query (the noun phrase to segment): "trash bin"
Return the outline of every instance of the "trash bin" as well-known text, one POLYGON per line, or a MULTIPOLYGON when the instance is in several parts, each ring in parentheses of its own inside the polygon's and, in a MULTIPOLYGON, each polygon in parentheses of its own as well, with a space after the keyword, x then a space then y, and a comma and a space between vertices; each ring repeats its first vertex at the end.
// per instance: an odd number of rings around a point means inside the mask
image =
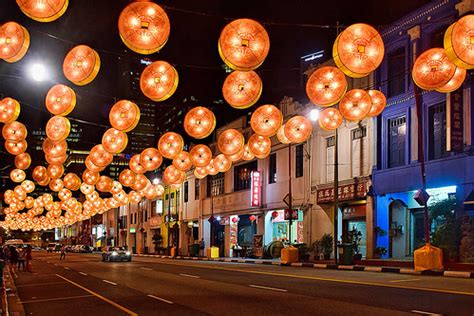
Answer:
POLYGON ((192 244, 190 245, 189 246, 189 255, 193 257, 198 257, 199 255, 199 246, 201 245, 197 244, 192 244))
POLYGON ((343 243, 338 245, 338 249, 339 257, 338 263, 341 265, 351 265, 354 263, 353 260, 353 245, 349 243, 343 243))

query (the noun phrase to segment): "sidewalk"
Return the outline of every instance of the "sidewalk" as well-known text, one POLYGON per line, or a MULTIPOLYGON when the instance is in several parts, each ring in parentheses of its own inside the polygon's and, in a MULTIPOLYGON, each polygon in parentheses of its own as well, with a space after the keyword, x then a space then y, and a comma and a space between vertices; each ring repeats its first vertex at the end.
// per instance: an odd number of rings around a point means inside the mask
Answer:
POLYGON ((381 266, 349 265, 338 265, 326 262, 318 263, 301 262, 288 264, 282 264, 279 259, 259 259, 237 258, 215 258, 199 257, 177 256, 175 257, 163 255, 143 254, 135 254, 132 256, 141 257, 148 257, 165 259, 184 260, 209 261, 235 263, 260 264, 283 266, 300 267, 323 269, 343 270, 352 271, 382 272, 417 275, 444 276, 445 277, 470 278, 474 278, 474 272, 466 271, 428 270, 422 271, 416 271, 412 268, 381 266))

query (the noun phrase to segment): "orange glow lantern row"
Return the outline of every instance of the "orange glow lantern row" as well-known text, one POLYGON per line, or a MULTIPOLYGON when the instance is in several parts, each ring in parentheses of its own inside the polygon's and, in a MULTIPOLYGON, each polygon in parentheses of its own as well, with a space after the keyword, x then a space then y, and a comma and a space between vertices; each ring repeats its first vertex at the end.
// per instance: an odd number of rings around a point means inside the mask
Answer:
POLYGON ((43 145, 42 147, 45 154, 54 158, 62 156, 66 154, 67 150, 67 143, 65 140, 59 141, 54 141, 48 138, 47 138, 43 141, 43 145))
POLYGON ((95 146, 91 149, 89 156, 93 164, 99 167, 105 167, 112 163, 113 159, 113 154, 107 151, 103 145, 100 144, 95 146))
POLYGON ((164 61, 156 61, 146 67, 143 71, 140 78, 140 88, 145 96, 154 101, 164 101, 173 95, 177 88, 179 79, 176 69, 168 63, 164 61))
POLYGON ((190 159, 194 166, 199 167, 204 167, 209 164, 212 158, 212 153, 211 149, 207 146, 202 144, 199 144, 190 149, 190 159))
POLYGON ((25 152, 27 148, 27 144, 26 140, 23 140, 18 142, 14 142, 6 140, 5 143, 5 147, 8 153, 12 154, 13 155, 17 155, 21 154, 25 152))
POLYGON ((294 143, 300 143, 306 141, 310 136, 312 132, 312 125, 310 120, 305 117, 301 116, 295 116, 288 120, 285 124, 284 133, 288 140, 294 143))
POLYGON ((204 107, 199 106, 194 108, 193 108, 186 113, 184 120, 184 128, 187 134, 196 139, 201 139, 209 136, 213 131, 216 125, 216 119, 214 113, 210 110, 204 107))
POLYGON ((472 13, 461 18, 457 21, 449 26, 444 35, 444 49, 451 62, 452 62, 459 67, 467 69, 474 69, 474 44, 473 40, 474 22, 474 16, 472 13))
POLYGON ((142 54, 151 54, 160 50, 167 42, 170 32, 170 22, 166 13, 160 6, 152 2, 135 2, 128 5, 120 14, 118 22, 118 26, 120 37, 127 47, 136 52, 142 54))
POLYGON ((369 112, 366 116, 373 117, 377 116, 382 113, 386 105, 386 98, 384 94, 381 91, 377 90, 369 90, 367 91, 371 99, 371 104, 372 104, 369 112))
POLYGON ((64 140, 69 136, 71 125, 70 127, 70 123, 68 119, 62 116, 57 115, 49 119, 46 126, 46 133, 47 137, 54 141, 59 141, 64 140))
POLYGON ((412 74, 414 82, 421 88, 427 90, 435 90, 447 84, 453 77, 456 71, 456 67, 449 59, 443 48, 431 48, 420 55, 416 60, 413 67, 412 74))
POLYGON ((31 164, 31 156, 27 153, 22 153, 22 154, 15 156, 15 164, 16 168, 23 170, 25 170, 29 168, 31 164))
POLYGON ((249 139, 248 143, 250 151, 254 154, 256 158, 262 159, 266 157, 270 154, 271 150, 271 139, 268 137, 256 134, 253 134, 249 139))
POLYGON ((238 19, 229 23, 221 32, 218 43, 218 47, 219 53, 224 62, 231 68, 235 70, 251 70, 260 66, 264 61, 268 54, 270 46, 270 39, 264 27, 259 23, 250 19, 238 19))
POLYGON ((222 92, 223 96, 227 103, 233 107, 239 109, 245 109, 255 104, 261 96, 263 87, 262 82, 258 74, 253 71, 235 71, 228 75, 223 85, 222 92))
POLYGON ((162 156, 169 159, 172 159, 182 151, 184 146, 184 141, 182 137, 178 134, 174 132, 167 132, 160 137, 158 144, 158 148, 162 156))
POLYGON ((128 132, 132 130, 136 127, 139 122, 140 118, 140 110, 138 106, 134 103, 130 101, 126 100, 121 100, 113 105, 109 113, 109 120, 111 125, 116 129, 123 132, 128 132))
POLYGON ((30 43, 30 37, 28 31, 24 27, 19 24, 15 22, 8 22, 0 26, 0 58, 10 63, 16 62, 20 60, 24 57, 28 50, 30 43))
POLYGON ((142 174, 146 172, 146 170, 140 163, 140 155, 137 154, 137 155, 132 156, 132 157, 129 162, 129 166, 132 171, 137 174, 142 174))
POLYGON ((162 163, 163 159, 158 149, 150 147, 142 151, 140 155, 140 163, 146 170, 147 171, 153 171, 159 168, 162 163))
POLYGON ((277 139, 283 144, 288 144, 292 142, 289 140, 285 134, 285 128, 286 124, 284 124, 278 129, 277 134, 277 139))
POLYGON ((217 143, 219 151, 224 154, 229 156, 234 155, 241 151, 245 143, 244 137, 241 132, 240 132, 235 129, 227 129, 219 135, 217 143))
POLYGON ((65 163, 67 159, 67 155, 66 154, 56 157, 52 157, 45 154, 45 159, 48 164, 61 164, 65 163))
POLYGON ((461 87, 463 83, 465 80, 467 73, 466 69, 457 66, 456 69, 454 76, 444 85, 436 89, 436 91, 443 93, 448 93, 456 90, 461 87))
POLYGON ((96 51, 88 46, 84 45, 78 45, 71 50, 66 56, 64 60, 63 67, 63 73, 67 79, 75 84, 80 86, 88 84, 94 80, 98 73, 100 68, 100 58, 96 51))
POLYGON ((343 118, 341 114, 338 109, 334 108, 327 108, 320 112, 319 117, 319 124, 321 128, 328 131, 332 131, 337 129, 342 123, 343 122, 343 118))
POLYGON ((350 121, 359 121, 366 117, 369 113, 371 109, 372 105, 372 100, 369 94, 365 90, 359 89, 352 89, 346 93, 346 94, 341 100, 339 104, 339 110, 343 117, 350 121))
POLYGON ((260 135, 270 137, 276 134, 278 130, 282 124, 283 120, 283 115, 279 109, 273 105, 268 104, 258 107, 252 114, 250 123, 252 128, 254 132, 260 135))
POLYGON ((0 101, 0 122, 3 123, 9 123, 15 121, 18 117, 20 113, 20 105, 18 101, 12 98, 8 97, 1 100, 0 101))
POLYGON ((384 44, 382 38, 376 29, 369 25, 361 23, 357 23, 348 27, 338 35, 333 46, 333 57, 336 64, 345 74, 351 77, 358 78, 366 76, 380 65, 384 56, 384 44))
POLYGON ((214 159, 214 167, 220 172, 224 172, 228 171, 231 167, 232 166, 232 162, 227 156, 223 154, 218 154, 214 159))
POLYGON ((128 187, 132 186, 135 183, 136 179, 136 174, 132 171, 129 169, 123 169, 119 176, 119 180, 122 185, 128 187))
POLYGON ((46 96, 45 102, 47 110, 54 115, 58 115, 65 116, 72 112, 76 104, 76 97, 75 93, 73 89, 65 85, 57 84, 52 87, 48 92, 46 96))
POLYGON ((316 105, 326 107, 337 103, 344 95, 348 86, 346 78, 343 72, 336 67, 330 66, 323 66, 315 70, 310 76, 306 85, 306 92, 311 102, 316 105))
POLYGON ((2 129, 2 135, 5 140, 15 142, 19 142, 25 140, 27 135, 27 130, 25 126, 25 125, 20 122, 16 121, 13 121, 13 122, 5 124, 2 129))
POLYGON ((187 151, 183 151, 173 158, 173 165, 179 170, 184 171, 188 171, 192 166, 193 165, 191 159, 190 153, 187 152, 187 151))
POLYGON ((112 154, 117 154, 123 151, 126 147, 128 143, 128 139, 127 134, 114 128, 110 128, 103 134, 102 141, 102 145, 106 151, 107 151, 112 154))
POLYGON ((51 22, 58 19, 64 14, 67 9, 70 0, 15 0, 23 13, 32 19, 39 22, 51 22))

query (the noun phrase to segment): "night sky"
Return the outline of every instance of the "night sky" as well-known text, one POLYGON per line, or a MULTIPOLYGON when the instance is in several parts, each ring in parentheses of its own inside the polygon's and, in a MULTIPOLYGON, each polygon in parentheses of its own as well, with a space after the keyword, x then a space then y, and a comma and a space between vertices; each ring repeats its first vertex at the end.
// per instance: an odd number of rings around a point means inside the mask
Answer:
MULTIPOLYGON (((226 104, 214 104, 215 100, 222 99, 221 88, 226 75, 217 50, 217 41, 222 28, 234 18, 252 18, 262 23, 270 34, 271 46, 268 58, 257 71, 263 80, 263 94, 256 106, 267 103, 277 104, 286 94, 302 101, 305 94, 300 84, 300 56, 324 49, 328 58, 332 44, 336 36, 336 24, 347 25, 358 22, 365 22, 381 28, 429 1, 423 0, 350 1, 256 0, 250 1, 198 0, 154 1, 163 6, 171 21, 171 33, 168 42, 160 52, 147 56, 152 60, 166 60, 176 67, 180 79, 177 91, 171 98, 161 103, 155 103, 159 110, 168 111, 174 106, 180 110, 192 96, 198 100, 194 105, 210 106, 218 115, 218 126, 250 111, 244 110, 235 110, 226 104)), ((78 98, 76 107, 70 117, 98 124, 108 125, 108 110, 117 100, 130 97, 127 92, 120 88, 121 64, 133 64, 139 67, 142 56, 129 50, 121 41, 118 34, 117 23, 120 12, 131 1, 119 0, 71 0, 67 11, 60 19, 50 23, 42 23, 31 20, 20 11, 14 0, 1 0, 0 5, 0 24, 9 21, 16 21, 28 29, 32 39, 28 53, 20 62, 10 64, 0 60, 0 97, 10 96, 20 101, 22 110, 19 120, 27 125, 30 133, 34 129, 45 125, 50 116, 46 111, 44 104, 45 94, 54 83, 64 83, 74 88, 78 98), (62 73, 63 60, 68 51, 78 44, 86 44, 97 50, 101 59, 100 73, 91 84, 79 88, 67 81, 62 73), (38 83, 28 78, 27 67, 35 62, 43 63, 50 73, 51 81, 38 83)), ((99 142, 105 127, 84 124, 85 140, 82 145, 90 148, 99 142)), ((141 95, 141 101, 145 101, 145 96, 141 95)))

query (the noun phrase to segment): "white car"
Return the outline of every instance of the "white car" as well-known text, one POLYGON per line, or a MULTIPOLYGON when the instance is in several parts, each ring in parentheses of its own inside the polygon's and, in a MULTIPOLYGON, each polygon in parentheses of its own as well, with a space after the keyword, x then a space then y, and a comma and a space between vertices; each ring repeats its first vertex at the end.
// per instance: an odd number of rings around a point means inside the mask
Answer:
POLYGON ((132 258, 131 253, 132 252, 128 251, 125 247, 115 247, 109 246, 104 249, 104 250, 102 254, 102 261, 108 261, 106 262, 115 261, 126 261, 130 262, 132 258))

